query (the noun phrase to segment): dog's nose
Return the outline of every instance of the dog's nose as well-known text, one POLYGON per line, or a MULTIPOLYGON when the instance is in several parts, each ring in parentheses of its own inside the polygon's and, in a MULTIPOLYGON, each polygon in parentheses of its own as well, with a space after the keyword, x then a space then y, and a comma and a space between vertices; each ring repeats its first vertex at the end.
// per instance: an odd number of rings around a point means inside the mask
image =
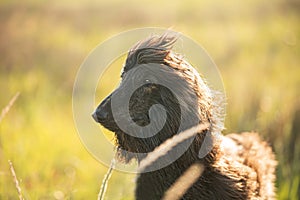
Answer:
POLYGON ((102 124, 110 120, 111 118, 111 106, 110 108, 111 102, 111 95, 110 95, 104 99, 100 104, 92 115, 93 119, 97 122, 102 124))
POLYGON ((92 115, 93 119, 97 122, 102 122, 106 120, 108 116, 108 112, 104 110, 99 110, 101 111, 96 110, 92 115))
POLYGON ((92 114, 93 119, 97 122, 98 122, 98 120, 97 116, 96 111, 92 114))

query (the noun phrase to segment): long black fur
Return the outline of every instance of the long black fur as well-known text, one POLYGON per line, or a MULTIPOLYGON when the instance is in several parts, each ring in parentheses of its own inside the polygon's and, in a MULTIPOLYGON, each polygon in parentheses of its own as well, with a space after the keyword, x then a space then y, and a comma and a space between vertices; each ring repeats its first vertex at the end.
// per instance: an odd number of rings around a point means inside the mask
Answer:
MULTIPOLYGON (((219 97, 207 85, 205 81, 191 65, 179 55, 171 51, 173 46, 177 39, 176 35, 167 33, 159 36, 152 36, 138 43, 129 51, 121 77, 122 81, 119 87, 100 104, 96 110, 94 118, 105 127, 115 133, 118 146, 118 159, 128 162, 132 159, 137 159, 139 163, 147 153, 151 152, 165 141, 179 132, 201 123, 210 123, 209 129, 199 133, 193 138, 185 152, 177 159, 167 166, 155 171, 142 173, 138 176, 135 195, 137 199, 150 200, 161 199, 165 193, 178 178, 194 163, 200 163, 204 165, 205 169, 202 175, 180 199, 270 199, 275 198, 274 177, 276 162, 270 147, 259 138, 258 134, 254 133, 233 134, 223 138, 218 143, 212 137, 212 150, 203 158, 199 158, 198 154, 206 134, 212 135, 223 130, 222 113, 219 97), (155 104, 163 105, 167 114, 167 120, 161 131, 152 137, 144 138, 135 137, 125 133, 119 128, 113 118, 111 106, 111 98, 113 94, 126 92, 127 85, 133 81, 145 81, 145 84, 134 92, 129 102, 129 111, 133 121, 140 126, 145 126, 150 123, 149 110, 155 104), (148 79, 164 80, 175 84, 181 82, 176 87, 176 92, 180 94, 179 100, 167 87, 153 83, 147 83, 148 79), (139 68, 152 63, 161 65, 159 73, 150 70, 147 74, 139 74, 139 68), (135 74, 129 73, 133 69, 137 69, 135 74), (180 127, 181 122, 186 126, 180 127), (107 114, 103 119, 103 112, 107 114), (144 153, 146 154, 130 154, 135 153, 144 153)), ((167 159, 173 155, 171 151, 161 159, 167 159)))

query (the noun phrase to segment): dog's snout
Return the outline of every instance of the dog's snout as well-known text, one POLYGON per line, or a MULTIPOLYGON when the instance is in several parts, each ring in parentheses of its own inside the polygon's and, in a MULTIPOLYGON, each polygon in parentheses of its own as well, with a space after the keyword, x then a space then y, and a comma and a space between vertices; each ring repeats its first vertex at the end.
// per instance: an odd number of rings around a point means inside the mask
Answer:
POLYGON ((94 113, 92 115, 93 119, 97 122, 99 122, 98 119, 96 111, 94 111, 94 113))
POLYGON ((105 121, 108 117, 108 112, 104 109, 97 110, 99 109, 97 109, 92 115, 93 119, 97 122, 100 122, 98 123, 105 121))
POLYGON ((96 122, 101 123, 105 122, 106 121, 110 119, 108 119, 109 117, 109 112, 111 108, 110 107, 110 96, 108 97, 102 101, 98 107, 97 108, 92 115, 93 118, 96 122))

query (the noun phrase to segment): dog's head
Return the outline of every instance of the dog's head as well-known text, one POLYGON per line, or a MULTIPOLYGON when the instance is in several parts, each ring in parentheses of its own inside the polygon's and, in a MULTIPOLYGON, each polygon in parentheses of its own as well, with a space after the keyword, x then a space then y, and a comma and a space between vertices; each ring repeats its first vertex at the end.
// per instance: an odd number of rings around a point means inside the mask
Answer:
POLYGON ((167 139, 171 137, 179 132, 203 122, 209 122, 213 128, 217 123, 217 116, 213 116, 215 107, 213 99, 213 94, 204 81, 195 69, 179 55, 171 52, 173 45, 177 41, 177 36, 168 33, 160 36, 153 36, 136 44, 129 52, 121 75, 122 79, 119 87, 112 92, 107 98, 102 101, 93 114, 95 121, 101 124, 108 129, 115 132, 120 155, 126 162, 134 157, 126 152, 141 153, 148 153, 167 139))

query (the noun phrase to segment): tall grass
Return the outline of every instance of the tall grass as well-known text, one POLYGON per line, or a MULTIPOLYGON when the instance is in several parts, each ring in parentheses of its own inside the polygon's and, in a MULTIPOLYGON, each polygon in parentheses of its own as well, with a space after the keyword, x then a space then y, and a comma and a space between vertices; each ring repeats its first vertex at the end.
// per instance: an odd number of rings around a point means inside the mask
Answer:
POLYGON ((12 107, 14 103, 17 99, 20 93, 18 91, 9 102, 7 106, 6 105, 4 109, 3 107, 0 117, 0 124, 1 122, 6 115, 9 111, 11 107, 12 107))
MULTIPOLYGON (((12 163, 9 159, 8 162, 10 169, 13 180, 15 184, 16 189, 18 194, 19 200, 24 200, 22 193, 22 191, 15 171, 12 163)), ((0 124, 1 122, 7 114, 13 105, 14 103, 17 99, 20 93, 18 91, 9 102, 8 105, 3 108, 0 117, 0 124)))
POLYGON ((17 190, 18 194, 19 200, 24 200, 22 193, 22 190, 20 186, 19 181, 18 179, 12 163, 10 160, 8 162, 9 164, 12 176, 15 183, 15 186, 17 190))
POLYGON ((205 168, 203 164, 197 163, 192 165, 191 165, 176 181, 166 192, 163 198, 163 200, 179 200, 187 191, 199 178, 202 174, 205 168))
POLYGON ((113 159, 109 168, 103 179, 102 183, 98 196, 98 200, 104 200, 105 195, 108 184, 108 182, 112 174, 113 169, 115 165, 115 160, 113 159))

